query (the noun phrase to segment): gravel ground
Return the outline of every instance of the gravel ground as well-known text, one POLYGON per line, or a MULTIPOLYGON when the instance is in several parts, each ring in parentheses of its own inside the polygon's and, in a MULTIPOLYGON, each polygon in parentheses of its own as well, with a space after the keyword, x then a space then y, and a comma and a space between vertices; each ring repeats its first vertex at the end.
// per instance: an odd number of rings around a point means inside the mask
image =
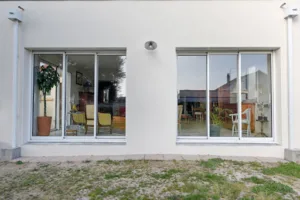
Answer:
POLYGON ((243 162, 239 161, 223 160, 219 158, 215 158, 207 161, 199 160, 194 161, 180 160, 167 161, 127 160, 122 161, 102 160, 97 161, 93 160, 54 162, 0 162, 0 199, 6 200, 11 199, 73 199, 77 200, 98 199, 105 199, 109 200, 118 199, 166 199, 175 200, 188 199, 192 200, 205 199, 239 199, 243 200, 258 199, 300 199, 300 166, 294 163, 243 162))

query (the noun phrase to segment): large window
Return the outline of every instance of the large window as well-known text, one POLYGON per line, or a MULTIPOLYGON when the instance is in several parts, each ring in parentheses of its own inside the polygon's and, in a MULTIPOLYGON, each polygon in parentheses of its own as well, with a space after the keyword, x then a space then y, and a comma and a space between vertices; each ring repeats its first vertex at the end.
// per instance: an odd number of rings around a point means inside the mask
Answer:
POLYGON ((267 137, 272 137, 272 112, 271 73, 271 53, 248 53, 222 53, 214 54, 212 53, 196 56, 179 55, 177 59, 177 98, 178 104, 177 108, 178 112, 178 136, 187 138, 190 136, 196 137, 217 138, 217 137, 232 138, 267 137))
POLYGON ((126 57, 119 55, 113 55, 81 54, 70 54, 34 54, 33 83, 33 113, 32 136, 50 136, 64 138, 88 138, 125 136, 126 120, 126 57), (42 84, 46 85, 53 80, 45 78, 42 82, 39 82, 42 73, 48 74, 51 73, 58 77, 55 86, 45 92, 40 89, 42 84), (50 71, 44 70, 48 67, 52 67, 50 71))

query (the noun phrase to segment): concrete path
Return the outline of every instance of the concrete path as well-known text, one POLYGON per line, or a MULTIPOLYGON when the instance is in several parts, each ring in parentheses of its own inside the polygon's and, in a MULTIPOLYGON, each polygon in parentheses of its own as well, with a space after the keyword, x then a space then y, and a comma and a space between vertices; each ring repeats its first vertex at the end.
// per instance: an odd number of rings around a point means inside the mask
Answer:
POLYGON ((270 163, 279 162, 288 162, 283 159, 278 158, 262 157, 236 157, 224 156, 202 155, 180 155, 160 154, 139 154, 135 155, 124 155, 102 156, 64 156, 42 157, 23 157, 16 159, 12 160, 13 162, 16 161, 20 160, 24 162, 63 162, 72 161, 72 162, 88 160, 94 161, 101 160, 120 160, 118 161, 127 160, 160 160, 158 161, 167 160, 207 160, 213 158, 219 158, 227 160, 231 160, 249 162, 272 162, 270 163))

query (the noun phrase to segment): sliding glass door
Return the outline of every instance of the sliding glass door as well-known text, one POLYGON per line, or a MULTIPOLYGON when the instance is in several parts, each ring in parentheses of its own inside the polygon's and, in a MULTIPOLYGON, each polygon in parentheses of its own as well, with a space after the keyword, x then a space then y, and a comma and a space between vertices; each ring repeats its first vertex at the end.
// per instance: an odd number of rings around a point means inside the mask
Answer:
POLYGON ((124 55, 98 55, 94 53, 39 54, 35 52, 34 56, 33 79, 33 113, 32 136, 54 136, 62 138, 89 138, 106 137, 125 136, 126 122, 126 60, 124 55), (42 85, 49 85, 47 91, 41 89, 42 85), (43 123, 43 117, 48 121, 43 123), (58 81, 52 78, 57 77, 58 81))
POLYGON ((177 60, 177 118, 178 136, 186 138, 204 137, 205 138, 233 138, 237 139, 246 138, 272 137, 272 104, 271 57, 271 53, 251 53, 245 52, 225 53, 210 53, 195 55, 178 55, 177 60))

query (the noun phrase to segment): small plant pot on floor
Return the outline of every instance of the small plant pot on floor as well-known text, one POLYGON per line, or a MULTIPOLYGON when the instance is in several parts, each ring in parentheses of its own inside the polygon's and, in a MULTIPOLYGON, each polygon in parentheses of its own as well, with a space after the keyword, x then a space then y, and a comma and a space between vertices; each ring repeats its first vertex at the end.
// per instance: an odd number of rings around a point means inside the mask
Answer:
POLYGON ((51 126, 52 117, 39 117, 37 118, 38 124, 37 122, 38 128, 38 136, 49 136, 50 132, 51 126))
POLYGON ((212 124, 210 126, 210 137, 220 137, 220 134, 221 126, 212 124))

